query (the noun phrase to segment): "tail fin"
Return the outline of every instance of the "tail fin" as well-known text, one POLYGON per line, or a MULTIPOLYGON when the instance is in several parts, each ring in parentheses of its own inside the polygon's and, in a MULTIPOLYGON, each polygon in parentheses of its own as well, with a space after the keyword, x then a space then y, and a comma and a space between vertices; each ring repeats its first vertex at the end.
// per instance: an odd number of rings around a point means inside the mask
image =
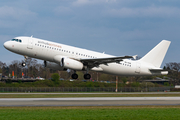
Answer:
POLYGON ((149 52, 142 58, 140 60, 145 62, 153 64, 154 66, 160 68, 161 65, 168 49, 171 42, 172 41, 163 40, 157 45, 149 52))

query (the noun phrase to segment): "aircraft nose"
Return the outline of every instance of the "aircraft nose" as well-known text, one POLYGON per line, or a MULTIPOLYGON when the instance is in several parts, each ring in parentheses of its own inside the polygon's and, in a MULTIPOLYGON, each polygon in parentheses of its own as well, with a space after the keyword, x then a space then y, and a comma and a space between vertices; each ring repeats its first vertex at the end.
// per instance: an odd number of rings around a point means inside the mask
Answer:
POLYGON ((8 40, 7 42, 4 43, 4 46, 6 49, 10 48, 10 44, 8 40))

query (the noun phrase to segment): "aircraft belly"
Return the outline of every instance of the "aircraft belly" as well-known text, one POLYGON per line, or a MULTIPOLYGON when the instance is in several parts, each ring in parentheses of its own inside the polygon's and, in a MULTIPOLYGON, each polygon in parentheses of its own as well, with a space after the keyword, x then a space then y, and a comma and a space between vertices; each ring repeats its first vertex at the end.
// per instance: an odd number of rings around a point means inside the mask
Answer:
POLYGON ((126 76, 131 75, 136 75, 135 72, 135 70, 133 66, 129 67, 131 66, 124 66, 119 64, 113 63, 106 65, 100 65, 100 67, 104 70, 102 71, 109 74, 120 75, 124 75, 122 76, 126 75, 124 76, 128 75, 126 76))

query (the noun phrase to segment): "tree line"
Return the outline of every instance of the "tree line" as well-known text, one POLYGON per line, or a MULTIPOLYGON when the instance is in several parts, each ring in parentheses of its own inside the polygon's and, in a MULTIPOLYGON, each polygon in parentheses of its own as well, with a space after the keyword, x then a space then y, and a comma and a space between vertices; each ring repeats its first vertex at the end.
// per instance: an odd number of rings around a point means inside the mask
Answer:
MULTIPOLYGON (((21 78, 23 72, 24 76, 25 77, 33 78, 40 77, 47 79, 51 79, 52 74, 54 73, 58 73, 60 77, 66 80, 67 79, 71 79, 71 75, 73 72, 72 70, 62 71, 54 70, 44 67, 44 64, 42 63, 38 63, 38 61, 36 59, 32 58, 28 58, 27 60, 26 67, 22 67, 22 61, 15 60, 13 61, 8 65, 7 64, 0 61, 0 73, 2 73, 2 75, 8 77, 12 77, 12 71, 14 71, 14 76, 17 78, 21 78)), ((112 81, 116 80, 116 76, 100 73, 95 72, 91 71, 88 73, 90 73, 92 78, 91 80, 102 81, 100 80, 107 81, 112 81)), ((79 76, 78 80, 82 80, 84 79, 83 76, 84 75, 86 71, 78 71, 76 72, 79 76)))
MULTIPOLYGON (((22 73, 24 73, 24 77, 34 78, 39 77, 41 77, 47 79, 51 79, 52 74, 54 73, 58 73, 60 77, 66 80, 67 79, 71 79, 71 74, 74 72, 70 70, 66 71, 62 71, 54 70, 44 67, 44 64, 42 63, 38 63, 38 61, 36 59, 32 58, 28 58, 27 60, 26 67, 22 67, 22 61, 15 60, 13 61, 8 65, 7 64, 0 61, 0 74, 1 72, 3 76, 12 77, 12 71, 14 71, 14 73, 15 77, 20 78, 22 77, 22 73)), ((163 68, 169 70, 169 74, 165 77, 171 80, 171 83, 169 84, 180 84, 180 63, 174 62, 168 62, 163 68)), ((111 81, 111 82, 116 80, 116 76, 107 74, 90 71, 89 73, 91 74, 92 78, 91 80, 102 81, 111 81)), ((147 80, 154 79, 156 76, 136 77, 125 77, 119 76, 118 78, 122 83, 126 83, 128 81, 133 82, 137 82, 141 80, 147 80)), ((78 80, 82 80, 84 79, 83 76, 85 72, 86 71, 77 71, 77 73, 79 76, 78 80)), ((163 78, 165 76, 158 76, 163 78)))

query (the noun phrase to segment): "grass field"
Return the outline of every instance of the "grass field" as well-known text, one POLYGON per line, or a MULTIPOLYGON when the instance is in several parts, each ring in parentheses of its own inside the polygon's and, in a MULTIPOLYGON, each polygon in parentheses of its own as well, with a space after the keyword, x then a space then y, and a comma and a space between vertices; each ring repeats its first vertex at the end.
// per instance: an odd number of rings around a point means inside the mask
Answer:
POLYGON ((180 97, 180 94, 170 94, 166 93, 168 94, 0 94, 0 98, 58 98, 73 97, 180 97))
POLYGON ((176 120, 180 119, 180 106, 167 106, 169 107, 163 106, 149 106, 127 107, 123 106, 125 107, 0 107, 0 120, 176 120))

